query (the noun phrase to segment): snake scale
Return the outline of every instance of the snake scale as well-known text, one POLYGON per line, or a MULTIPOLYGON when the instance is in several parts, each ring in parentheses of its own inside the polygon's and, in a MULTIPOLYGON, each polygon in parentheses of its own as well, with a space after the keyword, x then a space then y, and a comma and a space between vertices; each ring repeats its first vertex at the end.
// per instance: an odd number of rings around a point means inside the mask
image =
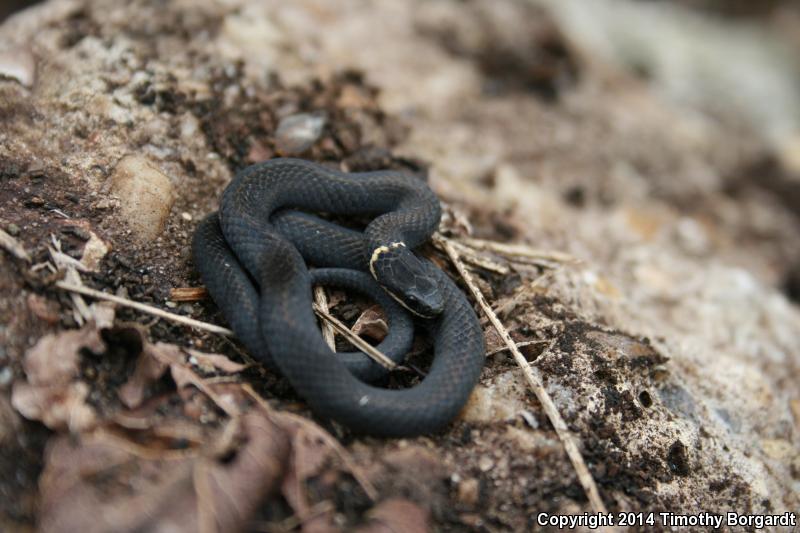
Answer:
POLYGON ((301 159, 277 158, 242 169, 224 190, 218 211, 200 222, 191 245, 194 263, 215 302, 245 347, 266 365, 281 372, 317 414, 337 421, 355 432, 381 436, 412 436, 441 430, 460 412, 479 377, 484 361, 484 343, 479 321, 465 296, 445 273, 411 251, 427 240, 437 227, 442 213, 438 199, 422 180, 396 170, 344 173, 301 159), (388 389, 369 384, 386 375, 386 370, 360 353, 334 353, 321 338, 311 304, 313 283, 361 292, 382 306, 388 317, 389 333, 378 348, 399 363, 411 347, 415 321, 427 329, 433 340, 434 358, 426 377, 408 389, 388 389), (374 217, 362 232, 336 225, 310 213, 374 217))

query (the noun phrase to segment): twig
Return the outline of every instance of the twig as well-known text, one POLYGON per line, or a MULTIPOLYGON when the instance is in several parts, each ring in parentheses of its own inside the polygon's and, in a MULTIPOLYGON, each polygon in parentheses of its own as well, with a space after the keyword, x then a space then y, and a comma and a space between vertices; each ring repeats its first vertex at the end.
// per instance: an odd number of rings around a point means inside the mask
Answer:
MULTIPOLYGON (((325 320, 323 320, 321 326, 322 334, 323 338, 331 350, 335 352, 336 351, 335 342, 335 333, 332 324, 325 320)), ((314 299, 315 303, 320 309, 326 313, 329 312, 328 302, 324 287, 320 286, 314 286, 314 299)))
POLYGON ((333 316, 328 312, 321 309, 318 305, 314 304, 313 309, 318 316, 328 323, 348 340, 352 344, 371 358, 377 363, 389 370, 393 370, 401 368, 400 366, 374 347, 356 335, 344 324, 333 316))
POLYGON ((176 302, 194 302, 202 300, 208 297, 208 290, 204 287, 179 287, 170 289, 170 300, 176 302))
POLYGON ((168 320, 198 329, 207 331, 225 336, 233 336, 234 334, 230 329, 168 312, 156 307, 141 303, 86 287, 74 285, 63 281, 59 281, 54 284, 61 289, 85 295, 91 297, 116 303, 128 307, 168 320))
POLYGON ((573 256, 559 251, 536 249, 524 245, 514 244, 507 244, 481 239, 467 237, 459 238, 459 243, 475 249, 490 251, 506 256, 520 257, 538 260, 548 260, 560 263, 575 263, 580 261, 573 256))
POLYGON ((467 285, 473 296, 507 346, 543 408, 564 446, 566 452, 572 463, 578 478, 593 508, 596 513, 606 513, 607 511, 598 491, 596 484, 589 471, 574 439, 550 396, 545 389, 538 371, 534 370, 519 350, 507 331, 490 307, 461 260, 457 252, 448 239, 442 238, 446 253, 467 285))
MULTIPOLYGON (((519 348, 532 345, 539 344, 549 343, 551 341, 545 340, 538 340, 534 341, 525 341, 516 343, 517 348, 519 348)), ((486 353, 485 356, 489 357, 510 349, 507 345, 498 348, 486 353)))
POLYGON ((13 237, 2 229, 0 229, 0 247, 5 249, 15 257, 26 262, 31 262, 31 259, 24 247, 13 237))
MULTIPOLYGON (((510 268, 505 264, 496 261, 485 255, 476 254, 474 249, 469 247, 454 240, 450 240, 451 243, 458 248, 463 261, 479 268, 502 275, 506 275, 510 272, 510 268)), ((436 247, 444 252, 444 237, 438 233, 433 236, 432 242, 436 247)))

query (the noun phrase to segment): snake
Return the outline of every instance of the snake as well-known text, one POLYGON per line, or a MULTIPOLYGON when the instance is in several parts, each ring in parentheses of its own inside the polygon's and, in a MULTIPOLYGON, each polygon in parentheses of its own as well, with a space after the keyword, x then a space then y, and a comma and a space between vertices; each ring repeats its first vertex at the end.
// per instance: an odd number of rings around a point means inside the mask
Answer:
POLYGON ((250 165, 237 173, 222 193, 218 210, 199 222, 192 240, 192 260, 206 288, 239 340, 255 358, 282 374, 317 416, 331 419, 356 433, 388 437, 403 437, 440 432, 461 412, 480 376, 484 361, 484 341, 478 318, 463 292, 447 274, 414 251, 437 230, 441 216, 441 202, 422 179, 401 171, 346 172, 303 159, 277 158, 250 165), (320 335, 312 305, 314 285, 338 287, 364 294, 384 309, 390 331, 377 348, 395 362, 401 362, 411 348, 416 324, 425 329, 433 342, 433 360, 424 378, 406 389, 386 388, 375 383, 385 379, 387 370, 359 352, 335 353, 320 335), (362 232, 325 219, 319 215, 371 218, 362 232))

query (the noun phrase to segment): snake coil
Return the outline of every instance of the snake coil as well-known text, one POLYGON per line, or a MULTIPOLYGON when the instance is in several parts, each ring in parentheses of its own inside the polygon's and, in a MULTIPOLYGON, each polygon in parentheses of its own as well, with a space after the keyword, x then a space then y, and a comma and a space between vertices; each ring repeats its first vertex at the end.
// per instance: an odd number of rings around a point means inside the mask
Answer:
POLYGON ((438 199, 420 179, 395 171, 344 173, 299 159, 274 159, 245 168, 237 174, 223 193, 219 210, 202 221, 195 232, 192 247, 193 260, 207 288, 240 340, 255 357, 282 373, 318 415, 336 420, 356 432, 386 436, 408 436, 438 431, 448 424, 462 408, 480 375, 484 359, 483 337, 476 315, 464 295, 442 271, 410 251, 427 240, 438 225, 441 214, 438 199), (312 284, 332 285, 361 292, 382 306, 388 317, 389 333, 378 348, 400 363, 413 341, 413 322, 402 307, 427 318, 421 321, 433 338, 434 358, 426 377, 412 388, 396 390, 369 385, 387 372, 361 353, 332 353, 318 332, 312 305, 312 284), (362 234, 298 210, 344 215, 374 216, 362 234), (318 267, 309 271, 306 262, 318 267))

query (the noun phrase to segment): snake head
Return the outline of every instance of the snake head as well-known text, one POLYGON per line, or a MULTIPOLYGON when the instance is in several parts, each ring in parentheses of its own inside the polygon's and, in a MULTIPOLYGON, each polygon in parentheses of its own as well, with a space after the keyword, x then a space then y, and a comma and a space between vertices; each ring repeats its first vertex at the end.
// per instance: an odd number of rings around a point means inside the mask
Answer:
POLYGON ((444 299, 431 266, 417 257, 402 243, 391 243, 390 245, 380 246, 374 250, 369 264, 372 275, 385 290, 396 300, 413 313, 424 318, 431 318, 440 314, 444 308, 444 299))

